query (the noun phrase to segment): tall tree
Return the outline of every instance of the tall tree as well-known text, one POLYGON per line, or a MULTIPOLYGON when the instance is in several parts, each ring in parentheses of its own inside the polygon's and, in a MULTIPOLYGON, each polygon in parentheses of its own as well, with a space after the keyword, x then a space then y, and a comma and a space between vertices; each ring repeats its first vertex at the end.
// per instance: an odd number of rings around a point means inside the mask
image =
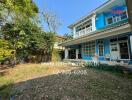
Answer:
POLYGON ((43 12, 42 13, 43 17, 45 22, 47 25, 50 32, 57 33, 57 31, 61 24, 61 22, 58 16, 54 13, 50 11, 45 11, 43 12))
POLYGON ((4 38, 7 39, 8 39, 9 42, 12 43, 12 47, 14 50, 14 64, 16 64, 17 50, 20 48, 24 47, 26 43, 25 42, 24 40, 26 40, 25 37, 26 39, 26 34, 30 33, 29 32, 28 28, 30 27, 24 27, 26 26, 32 22, 34 21, 34 19, 36 16, 38 12, 38 9, 34 2, 31 0, 5 0, 5 2, 2 2, 5 7, 5 8, 8 12, 7 19, 8 17, 9 21, 6 21, 4 26, 2 28, 2 33, 4 34, 4 38))

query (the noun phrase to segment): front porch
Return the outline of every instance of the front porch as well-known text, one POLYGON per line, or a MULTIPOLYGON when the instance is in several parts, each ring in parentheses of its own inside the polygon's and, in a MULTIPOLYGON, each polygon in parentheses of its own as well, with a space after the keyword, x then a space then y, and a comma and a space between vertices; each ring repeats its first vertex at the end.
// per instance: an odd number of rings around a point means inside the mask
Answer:
POLYGON ((132 51, 132 36, 130 32, 126 33, 125 33, 121 35, 112 36, 105 38, 98 39, 82 43, 81 43, 74 45, 67 46, 65 49, 65 59, 75 59, 72 61, 93 61, 95 57, 95 54, 97 57, 99 62, 109 63, 114 62, 116 64, 120 63, 122 64, 126 64, 124 63, 129 64, 127 63, 131 64, 132 55, 131 57, 132 51))
POLYGON ((100 62, 106 61, 110 61, 109 62, 113 61, 121 63, 122 62, 132 64, 132 34, 130 26, 128 23, 124 23, 124 24, 117 25, 103 29, 93 32, 92 32, 88 35, 86 35, 82 37, 68 41, 65 42, 60 45, 66 46, 65 47, 65 59, 80 59, 88 61, 93 61, 96 54, 96 59, 97 57, 100 62), (72 55, 70 52, 71 50, 74 51, 72 55))

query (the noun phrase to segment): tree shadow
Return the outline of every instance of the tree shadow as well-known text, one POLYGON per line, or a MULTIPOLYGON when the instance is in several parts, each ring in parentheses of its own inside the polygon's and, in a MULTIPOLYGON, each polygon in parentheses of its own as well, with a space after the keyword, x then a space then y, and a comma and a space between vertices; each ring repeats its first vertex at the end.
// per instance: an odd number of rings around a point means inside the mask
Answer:
MULTIPOLYGON (((31 79, 16 83, 11 83, 5 86, 0 87, 0 91, 6 91, 1 95, 0 93, 1 98, 5 98, 0 100, 9 100, 7 99, 11 98, 11 100, 90 100, 94 98, 94 100, 100 100, 107 99, 103 96, 107 91, 108 95, 107 95, 109 99, 113 100, 119 95, 112 92, 110 92, 114 90, 120 93, 125 93, 125 99, 126 98, 128 99, 126 100, 130 100, 132 97, 130 90, 132 89, 132 85, 128 85, 130 84, 132 84, 132 80, 121 78, 118 83, 118 80, 113 81, 113 79, 118 79, 116 78, 112 78, 115 76, 112 76, 112 77, 102 73, 99 76, 99 71, 97 74, 96 71, 88 71, 87 75, 80 73, 86 70, 86 68, 82 68, 78 69, 75 69, 70 71, 58 73, 59 74, 54 74, 46 76, 39 77, 31 79), (118 90, 120 91, 117 90, 117 86, 123 87, 118 90), (122 83, 120 84, 119 85, 120 80, 122 83), (125 86, 123 82, 125 81, 125 86), (128 80, 128 84, 127 83, 128 80)), ((124 96, 120 96, 119 99, 119 100, 123 100, 123 98, 124 96)))
MULTIPOLYGON (((13 98, 10 100, 60 100, 62 98, 76 98, 76 94, 77 90, 74 93, 72 90, 73 86, 75 89, 76 85, 71 85, 71 80, 74 78, 69 76, 74 73, 69 73, 74 71, 76 70, 71 70, 73 71, 64 72, 57 74, 50 75, 36 78, 28 80, 21 82, 15 83, 11 83, 7 85, 1 86, 0 89, 0 100, 3 100, 13 98)), ((83 98, 83 97, 79 91, 77 94, 83 98)), ((78 85, 79 87, 79 84, 78 85)))
POLYGON ((5 65, 0 65, 0 76, 5 76, 8 72, 9 67, 5 65))

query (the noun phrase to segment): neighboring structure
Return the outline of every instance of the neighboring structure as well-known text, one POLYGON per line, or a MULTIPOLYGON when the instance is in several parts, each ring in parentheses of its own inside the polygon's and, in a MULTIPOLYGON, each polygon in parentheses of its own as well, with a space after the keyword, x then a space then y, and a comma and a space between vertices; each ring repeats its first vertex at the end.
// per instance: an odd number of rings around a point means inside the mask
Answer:
POLYGON ((64 50, 66 48, 63 46, 58 45, 66 40, 66 38, 62 36, 57 35, 56 34, 55 39, 54 49, 60 50, 64 50))
POLYGON ((60 45, 65 46, 65 59, 74 59, 93 60, 94 55, 98 55, 98 59, 101 61, 123 61, 128 63, 132 63, 131 61, 132 51, 132 31, 128 22, 128 16, 126 4, 125 0, 109 0, 109 1, 105 3, 96 9, 90 14, 86 16, 69 26, 69 28, 73 30, 74 35, 73 36, 74 39, 64 42, 60 45), (70 53, 72 49, 73 53, 70 53), (74 54, 74 58, 73 56, 74 54))
POLYGON ((64 59, 64 53, 65 47, 58 45, 61 43, 65 41, 67 39, 65 37, 56 35, 55 38, 54 48, 52 54, 52 61, 59 61, 64 59))

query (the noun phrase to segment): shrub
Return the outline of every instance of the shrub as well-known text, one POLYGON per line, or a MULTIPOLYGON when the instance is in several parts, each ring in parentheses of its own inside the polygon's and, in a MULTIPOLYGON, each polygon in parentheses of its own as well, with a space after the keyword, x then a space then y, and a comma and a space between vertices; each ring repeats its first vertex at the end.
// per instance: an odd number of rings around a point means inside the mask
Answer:
POLYGON ((61 56, 58 50, 57 49, 53 49, 52 56, 52 61, 61 61, 61 56))
POLYGON ((0 62, 3 63, 5 62, 3 61, 7 61, 7 59, 11 58, 13 54, 12 55, 13 50, 9 48, 11 47, 10 46, 8 42, 8 41, 0 39, 0 62))

